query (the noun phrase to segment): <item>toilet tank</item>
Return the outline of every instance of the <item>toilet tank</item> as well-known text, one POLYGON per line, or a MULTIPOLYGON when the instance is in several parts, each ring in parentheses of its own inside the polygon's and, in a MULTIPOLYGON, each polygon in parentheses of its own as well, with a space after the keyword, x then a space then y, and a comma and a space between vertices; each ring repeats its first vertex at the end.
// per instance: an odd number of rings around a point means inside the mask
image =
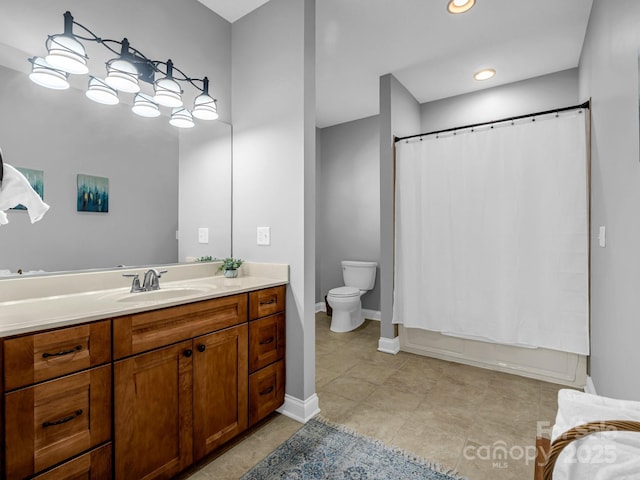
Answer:
POLYGON ((377 262, 349 261, 342 261, 343 278, 344 280, 345 286, 354 287, 363 290, 369 290, 373 289, 375 282, 377 262))

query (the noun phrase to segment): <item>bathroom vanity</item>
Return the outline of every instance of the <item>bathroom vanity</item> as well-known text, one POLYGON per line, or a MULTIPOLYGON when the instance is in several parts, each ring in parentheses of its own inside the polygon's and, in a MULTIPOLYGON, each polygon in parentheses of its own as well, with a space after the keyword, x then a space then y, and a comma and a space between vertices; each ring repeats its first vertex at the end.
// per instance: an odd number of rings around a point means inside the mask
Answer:
MULTIPOLYGON (((280 407, 284 403, 285 371, 285 290, 288 279, 288 267, 253 264, 237 280, 211 275, 210 267, 193 266, 191 272, 169 267, 167 278, 197 276, 163 284, 155 292, 130 293, 127 288, 110 288, 0 302, 0 323, 3 381, 3 473, 7 479, 21 478, 56 479, 78 478, 113 479, 170 478, 202 459, 280 407)), ((106 274, 101 279, 86 277, 84 282, 110 285, 122 279, 106 274)), ((55 289, 45 277, 34 280, 42 290, 55 289)))

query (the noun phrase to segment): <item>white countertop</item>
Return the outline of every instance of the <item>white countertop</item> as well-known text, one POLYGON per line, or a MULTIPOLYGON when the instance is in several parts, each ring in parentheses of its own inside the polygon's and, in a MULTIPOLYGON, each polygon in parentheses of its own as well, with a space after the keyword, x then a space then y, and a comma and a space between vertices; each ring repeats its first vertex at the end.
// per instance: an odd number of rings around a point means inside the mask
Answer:
POLYGON ((121 279, 123 271, 98 272, 20 279, 18 284, 5 279, 0 284, 0 289, 6 287, 0 302, 0 337, 4 337, 130 314, 246 292, 281 285, 288 284, 288 266, 280 264, 244 264, 239 278, 226 278, 207 265, 193 268, 181 266, 167 266, 168 274, 163 275, 160 281, 160 290, 130 294, 130 279, 121 279), (104 284, 107 288, 87 290, 87 285, 94 286, 104 284), (114 281, 127 286, 112 289, 114 281), (11 298, 10 289, 20 293, 11 298), (180 280, 169 281, 172 275, 180 280), (44 292, 43 296, 38 296, 37 291, 44 292))

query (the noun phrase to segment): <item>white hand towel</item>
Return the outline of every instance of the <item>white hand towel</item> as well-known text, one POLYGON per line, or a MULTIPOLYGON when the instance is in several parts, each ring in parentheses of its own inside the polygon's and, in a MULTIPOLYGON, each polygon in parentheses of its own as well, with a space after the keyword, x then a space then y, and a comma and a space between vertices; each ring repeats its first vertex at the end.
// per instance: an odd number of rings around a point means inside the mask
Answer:
MULTIPOLYGON (((553 476, 553 480, 636 480, 640 479, 640 433, 607 431, 602 433, 595 433, 579 440, 574 441, 562 451, 557 460, 553 476)), ((608 420, 629 420, 640 421, 640 402, 614 399, 567 389, 561 389, 558 394, 558 411, 551 437, 553 441, 571 428, 585 423, 608 420)))
POLYGON ((4 174, 0 191, 0 225, 8 223, 8 219, 4 211, 21 204, 28 208, 27 209, 32 224, 41 219, 50 207, 45 203, 31 186, 29 182, 23 174, 9 164, 4 163, 4 174))

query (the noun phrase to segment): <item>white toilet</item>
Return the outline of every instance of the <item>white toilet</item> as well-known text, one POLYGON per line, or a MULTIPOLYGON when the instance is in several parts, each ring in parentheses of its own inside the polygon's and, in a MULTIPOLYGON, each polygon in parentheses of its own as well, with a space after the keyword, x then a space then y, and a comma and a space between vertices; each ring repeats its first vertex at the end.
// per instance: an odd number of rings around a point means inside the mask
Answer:
POLYGON ((360 297, 369 290, 373 289, 375 282, 377 262, 348 261, 341 261, 345 286, 332 289, 328 292, 327 300, 333 311, 330 330, 334 332, 348 332, 353 330, 360 326, 364 321, 361 309, 361 302, 360 297))

